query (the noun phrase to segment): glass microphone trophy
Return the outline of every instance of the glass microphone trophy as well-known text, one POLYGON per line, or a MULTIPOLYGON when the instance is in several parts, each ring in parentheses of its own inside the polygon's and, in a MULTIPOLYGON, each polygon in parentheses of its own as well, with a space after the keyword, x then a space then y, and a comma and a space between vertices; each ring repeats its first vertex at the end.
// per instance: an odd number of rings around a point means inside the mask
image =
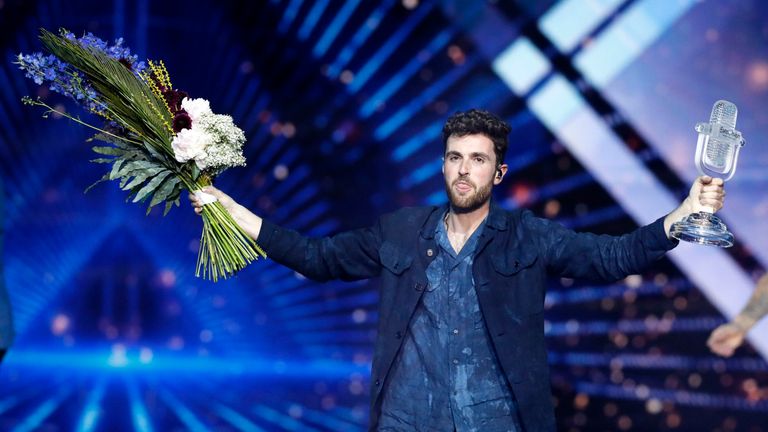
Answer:
MULTIPOLYGON (((724 100, 719 100, 714 104, 709 123, 697 123, 695 130, 699 132, 695 156, 695 161, 698 172, 702 175, 721 178, 725 181, 731 179, 735 172, 739 151, 745 142, 740 132, 735 129, 738 110, 735 104, 724 100)), ((714 209, 705 208, 703 212, 693 213, 681 220, 672 224, 670 235, 679 240, 708 245, 713 245, 727 248, 733 246, 733 236, 727 229, 725 225, 714 213, 714 209)))

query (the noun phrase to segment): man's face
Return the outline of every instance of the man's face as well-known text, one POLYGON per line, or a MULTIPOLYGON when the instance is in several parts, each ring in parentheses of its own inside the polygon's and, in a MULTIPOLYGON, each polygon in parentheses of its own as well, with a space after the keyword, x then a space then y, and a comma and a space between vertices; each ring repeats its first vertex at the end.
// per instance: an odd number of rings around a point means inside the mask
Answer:
POLYGON ((493 185, 500 183, 507 169, 507 165, 501 165, 498 170, 492 141, 484 135, 475 134, 460 137, 450 136, 447 141, 446 152, 444 156, 443 171, 446 189, 450 202, 454 210, 461 212, 469 212, 481 207, 489 202, 493 185))

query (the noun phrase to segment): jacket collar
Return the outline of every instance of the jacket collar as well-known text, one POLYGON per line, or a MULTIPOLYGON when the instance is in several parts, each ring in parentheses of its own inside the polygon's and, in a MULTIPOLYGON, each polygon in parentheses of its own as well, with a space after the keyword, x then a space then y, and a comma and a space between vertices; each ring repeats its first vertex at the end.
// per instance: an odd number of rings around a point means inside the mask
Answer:
MULTIPOLYGON (((491 228, 502 232, 508 228, 508 221, 504 209, 498 206, 494 199, 491 199, 489 212, 486 223, 486 228, 491 228)), ((448 204, 441 205, 443 206, 434 207, 431 213, 423 225, 420 234, 425 239, 432 239, 434 238, 437 225, 448 210, 448 204)))

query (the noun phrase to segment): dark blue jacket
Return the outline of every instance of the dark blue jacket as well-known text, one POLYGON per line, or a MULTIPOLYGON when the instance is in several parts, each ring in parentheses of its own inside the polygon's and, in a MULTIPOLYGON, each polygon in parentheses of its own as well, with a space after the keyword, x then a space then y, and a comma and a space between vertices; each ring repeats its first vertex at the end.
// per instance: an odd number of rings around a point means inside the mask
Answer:
MULTIPOLYGON (((487 222, 476 249, 473 272, 480 308, 500 362, 518 403, 521 420, 526 431, 533 432, 555 430, 555 424, 545 343, 543 310, 547 274, 604 281, 614 281, 640 271, 676 245, 665 236, 662 219, 620 237, 574 232, 546 219, 537 218, 528 210, 505 211, 492 203, 487 222)), ((436 225, 448 208, 422 207, 402 209, 381 217, 373 227, 345 232, 328 238, 312 239, 265 221, 257 241, 272 259, 318 282, 333 279, 352 280, 381 276, 378 333, 373 359, 370 428, 376 429, 380 409, 381 393, 414 311, 427 284, 425 269, 435 257, 438 249, 434 236, 436 225)))

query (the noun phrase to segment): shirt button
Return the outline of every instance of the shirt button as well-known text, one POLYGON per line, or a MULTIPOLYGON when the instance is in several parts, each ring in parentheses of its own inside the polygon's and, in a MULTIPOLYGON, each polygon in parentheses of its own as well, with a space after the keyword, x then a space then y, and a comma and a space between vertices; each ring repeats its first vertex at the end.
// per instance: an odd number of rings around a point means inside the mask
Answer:
POLYGON ((414 289, 417 291, 423 291, 424 289, 424 284, 423 284, 420 282, 416 282, 414 285, 414 289))
POLYGON ((458 363, 459 365, 459 360, 455 359, 453 360, 453 364, 457 365, 458 363))
POLYGON ((397 339, 401 339, 402 337, 402 333, 401 331, 397 331, 396 333, 396 337, 397 339))
POLYGON ((458 329, 454 329, 453 332, 453 334, 458 334, 459 332, 459 330, 458 329))
POLYGON ((428 257, 431 257, 435 254, 434 253, 433 249, 429 248, 431 249, 428 249, 426 253, 428 257))
POLYGON ((380 385, 380 380, 378 379, 376 380, 375 381, 375 385, 378 386, 380 385))

